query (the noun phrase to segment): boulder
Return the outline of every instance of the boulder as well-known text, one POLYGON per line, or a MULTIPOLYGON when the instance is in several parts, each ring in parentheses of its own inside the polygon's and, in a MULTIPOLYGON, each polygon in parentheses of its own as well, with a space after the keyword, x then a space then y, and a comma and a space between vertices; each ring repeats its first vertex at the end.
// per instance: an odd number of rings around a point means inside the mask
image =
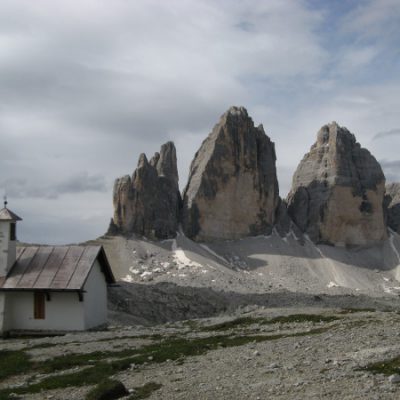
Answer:
POLYGON ((400 183, 391 183, 386 186, 386 202, 387 206, 386 210, 387 214, 387 224, 389 228, 398 233, 400 233, 400 183))
POLYGON ((346 129, 334 122, 322 127, 318 133, 317 140, 300 163, 294 175, 292 187, 287 199, 289 215, 301 230, 308 235, 311 240, 317 243, 326 243, 339 246, 352 245, 371 245, 384 240, 387 236, 384 214, 385 177, 379 164, 373 156, 356 141, 355 136, 346 129))
POLYGON ((202 144, 191 164, 188 183, 183 194, 184 199, 182 217, 183 228, 186 235, 195 240, 206 241, 217 239, 237 239, 245 236, 262 234, 270 232, 275 221, 275 215, 279 200, 278 185, 275 164, 276 160, 274 144, 265 133, 262 125, 255 127, 245 108, 241 107, 231 107, 222 117, 202 144))
POLYGON ((155 154, 149 162, 145 154, 140 155, 137 167, 132 176, 127 175, 117 179, 114 184, 113 195, 114 214, 109 229, 109 234, 121 234, 128 235, 133 233, 145 236, 152 239, 163 239, 175 237, 178 227, 181 200, 178 183, 176 152, 175 146, 171 141, 162 146, 160 152, 155 154))

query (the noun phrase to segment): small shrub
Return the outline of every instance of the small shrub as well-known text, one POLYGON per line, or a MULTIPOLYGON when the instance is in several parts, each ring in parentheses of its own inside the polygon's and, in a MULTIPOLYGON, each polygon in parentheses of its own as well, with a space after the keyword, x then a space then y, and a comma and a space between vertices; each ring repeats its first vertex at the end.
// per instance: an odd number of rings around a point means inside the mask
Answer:
POLYGON ((118 399, 125 396, 129 394, 129 393, 125 387, 120 381, 116 380, 106 379, 89 392, 88 393, 85 398, 87 400, 111 400, 118 399))
POLYGON ((143 386, 134 389, 134 394, 127 399, 130 400, 139 400, 147 398, 155 391, 161 388, 162 386, 163 385, 153 382, 149 382, 143 386))

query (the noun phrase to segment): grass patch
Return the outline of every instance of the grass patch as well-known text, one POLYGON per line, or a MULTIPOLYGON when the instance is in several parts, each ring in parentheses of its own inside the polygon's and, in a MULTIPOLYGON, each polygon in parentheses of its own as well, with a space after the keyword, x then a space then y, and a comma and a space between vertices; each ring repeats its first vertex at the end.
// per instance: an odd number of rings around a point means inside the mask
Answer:
POLYGON ((250 325, 259 323, 259 324, 264 322, 265 320, 264 318, 242 317, 236 319, 209 326, 205 326, 200 328, 201 331, 223 331, 236 328, 239 327, 245 327, 250 325))
POLYGON ((203 327, 199 329, 202 331, 224 331, 235 328, 240 327, 244 327, 249 326, 253 324, 265 325, 279 323, 301 323, 310 322, 314 323, 325 322, 332 322, 341 318, 334 316, 328 316, 312 314, 294 314, 292 315, 275 317, 271 319, 250 317, 244 317, 238 318, 234 320, 228 321, 219 324, 203 327))
POLYGON ((374 363, 372 363, 360 369, 362 370, 371 372, 375 374, 379 373, 385 375, 400 374, 400 356, 394 358, 374 363))
POLYGON ((114 351, 99 352, 101 351, 81 354, 69 354, 56 357, 52 358, 40 363, 36 363, 35 367, 39 372, 44 373, 50 373, 56 371, 64 370, 87 365, 93 365, 102 360, 109 358, 119 358, 128 357, 138 353, 140 351, 137 349, 124 349, 124 350, 112 352, 114 351))
POLYGON ((2 350, 0 352, 0 381, 6 379, 7 377, 27 372, 29 372, 31 368, 31 362, 28 355, 24 351, 20 350, 16 351, 2 350))
POLYGON ((337 320, 341 319, 340 318, 335 316, 330 316, 311 314, 294 314, 292 315, 284 316, 280 316, 273 318, 268 322, 271 323, 299 323, 310 322, 314 323, 327 322, 331 322, 337 320))
MULTIPOLYGON (((202 355, 214 349, 240 346, 254 342, 263 342, 292 337, 305 336, 323 333, 332 327, 321 327, 311 330, 287 334, 235 336, 220 335, 194 339, 180 338, 171 338, 160 343, 149 344, 139 349, 125 350, 121 352, 96 352, 85 354, 62 356, 49 361, 33 364, 34 369, 38 371, 51 371, 80 366, 87 366, 84 370, 69 373, 61 375, 50 376, 38 382, 22 387, 0 390, 0 400, 7 400, 12 392, 18 394, 37 393, 47 390, 94 385, 104 381, 117 373, 130 368, 132 364, 139 365, 151 363, 161 363, 168 360, 182 362, 185 357, 202 355), (113 360, 106 360, 106 358, 118 358, 113 360)), ((149 387, 143 391, 151 389, 149 387)))
POLYGON ((133 395, 128 398, 128 400, 139 400, 148 398, 154 391, 159 390, 162 386, 163 385, 153 382, 149 382, 143 386, 135 388, 134 391, 135 391, 133 395))

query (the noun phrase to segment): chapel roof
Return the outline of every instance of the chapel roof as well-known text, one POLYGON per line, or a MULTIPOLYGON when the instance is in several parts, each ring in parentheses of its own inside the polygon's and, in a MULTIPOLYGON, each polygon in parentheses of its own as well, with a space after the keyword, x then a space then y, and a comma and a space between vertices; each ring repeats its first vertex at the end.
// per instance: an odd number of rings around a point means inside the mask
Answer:
POLYGON ((22 290, 37 291, 82 291, 91 270, 96 260, 98 260, 107 283, 114 283, 115 279, 103 247, 94 245, 84 246, 72 245, 74 246, 35 246, 17 247, 17 257, 15 262, 5 278, 0 279, 0 291, 18 291, 22 290))

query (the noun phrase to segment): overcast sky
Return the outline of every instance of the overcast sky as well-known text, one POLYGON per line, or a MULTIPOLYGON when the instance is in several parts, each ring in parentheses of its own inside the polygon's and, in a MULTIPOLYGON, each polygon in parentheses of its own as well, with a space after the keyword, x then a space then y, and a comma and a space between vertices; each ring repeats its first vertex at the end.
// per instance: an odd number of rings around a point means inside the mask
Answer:
POLYGON ((262 123, 267 133, 275 143, 281 196, 286 197, 294 169, 315 140, 316 133, 321 126, 334 120, 355 134, 359 142, 381 161, 388 181, 400 180, 400 0, 394 0, 121 0, 0 0, 0 194, 7 193, 10 208, 25 220, 19 224, 19 240, 41 243, 69 243, 97 237, 106 231, 112 212, 112 187, 115 177, 133 173, 140 152, 146 152, 150 157, 166 140, 173 140, 177 148, 181 188, 185 185, 191 158, 220 116, 231 105, 244 105, 256 124, 262 123))

